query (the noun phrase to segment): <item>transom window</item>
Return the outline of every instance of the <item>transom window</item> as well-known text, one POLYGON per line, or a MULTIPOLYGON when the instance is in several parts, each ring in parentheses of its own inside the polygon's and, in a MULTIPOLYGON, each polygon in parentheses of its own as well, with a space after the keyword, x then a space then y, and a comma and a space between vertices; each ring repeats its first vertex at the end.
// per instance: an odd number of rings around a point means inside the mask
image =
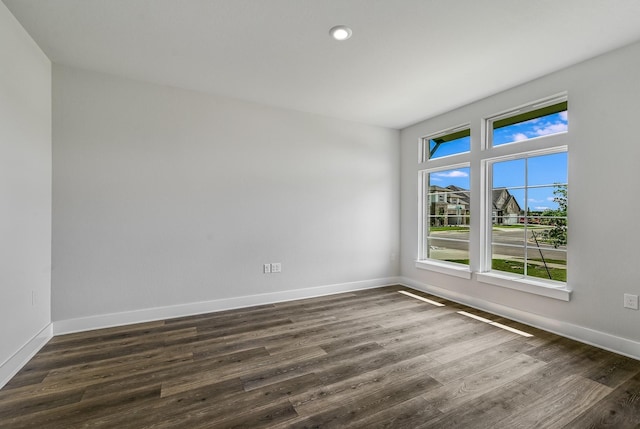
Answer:
POLYGON ((449 130, 423 138, 422 143, 422 162, 427 160, 465 153, 469 153, 471 143, 469 126, 465 125, 454 129, 449 130))
POLYGON ((497 146, 565 132, 568 130, 568 121, 567 112, 568 104, 566 100, 557 102, 556 98, 552 100, 517 109, 499 116, 488 121, 490 133, 487 137, 491 146, 497 146))

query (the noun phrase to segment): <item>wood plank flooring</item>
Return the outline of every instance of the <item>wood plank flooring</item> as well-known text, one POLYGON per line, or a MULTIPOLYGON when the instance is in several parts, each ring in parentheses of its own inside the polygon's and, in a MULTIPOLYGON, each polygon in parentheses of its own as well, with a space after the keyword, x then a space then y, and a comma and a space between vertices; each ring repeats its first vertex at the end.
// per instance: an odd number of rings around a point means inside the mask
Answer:
POLYGON ((0 392, 0 428, 339 428, 640 428, 640 362, 419 292, 412 293, 446 305, 439 307, 398 292, 406 289, 396 286, 60 336, 53 338, 0 392), (531 334, 529 338, 457 312, 464 311, 531 334))

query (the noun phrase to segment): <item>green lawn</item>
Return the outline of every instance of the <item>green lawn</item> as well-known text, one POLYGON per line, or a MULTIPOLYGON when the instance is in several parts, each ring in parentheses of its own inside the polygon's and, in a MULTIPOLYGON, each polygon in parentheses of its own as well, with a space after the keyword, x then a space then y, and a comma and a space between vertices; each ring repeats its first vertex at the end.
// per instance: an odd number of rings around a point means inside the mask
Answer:
MULTIPOLYGON (((549 273, 550 275, 552 280, 566 282, 566 269, 548 267, 549 272, 548 274, 547 269, 542 265, 527 263, 527 275, 543 279, 549 279, 549 273)), ((500 271, 524 274, 524 263, 519 261, 498 259, 492 259, 492 269, 500 271)), ((548 260, 547 263, 554 263, 548 260)), ((565 261, 556 261, 560 263, 565 261)))
POLYGON ((457 260, 448 260, 446 261, 462 264, 467 265, 469 264, 469 260, 467 259, 461 259, 457 260))
MULTIPOLYGON (((555 259, 545 258, 546 263, 549 264, 555 264, 566 265, 566 261, 564 260, 555 259)), ((542 262, 542 259, 538 258, 530 258, 529 260, 540 262, 542 262)))
MULTIPOLYGON (((519 261, 499 259, 492 259, 492 269, 499 271, 515 273, 520 274, 524 274, 524 263, 519 261)), ((527 266, 527 275, 543 279, 549 279, 549 276, 544 266, 530 263, 527 266)), ((549 267, 549 271, 551 275, 551 279, 557 281, 566 282, 566 269, 555 268, 549 267)), ((460 260, 447 260, 451 262, 469 265, 469 259, 462 259, 460 260)), ((545 260, 548 263, 564 264, 566 261, 554 260, 545 260)))
POLYGON ((452 231, 467 230, 467 231, 470 229, 469 226, 443 226, 441 227, 429 227, 430 232, 431 231, 452 231))

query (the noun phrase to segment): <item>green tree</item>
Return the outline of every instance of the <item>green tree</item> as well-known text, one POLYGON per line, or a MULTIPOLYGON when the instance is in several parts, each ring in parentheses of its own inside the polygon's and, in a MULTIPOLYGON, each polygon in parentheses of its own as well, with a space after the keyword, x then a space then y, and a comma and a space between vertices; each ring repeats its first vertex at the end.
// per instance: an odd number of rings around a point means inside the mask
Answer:
POLYGON ((550 243, 556 248, 567 244, 567 185, 555 184, 553 193, 554 197, 553 201, 558 204, 558 210, 546 210, 542 213, 542 217, 546 217, 550 219, 541 219, 542 223, 546 225, 552 225, 551 229, 545 231, 542 235, 544 240, 550 243))
POLYGON ((437 218, 437 226, 444 226, 445 222, 445 218, 444 215, 445 211, 443 207, 439 208, 438 213, 439 216, 437 218))

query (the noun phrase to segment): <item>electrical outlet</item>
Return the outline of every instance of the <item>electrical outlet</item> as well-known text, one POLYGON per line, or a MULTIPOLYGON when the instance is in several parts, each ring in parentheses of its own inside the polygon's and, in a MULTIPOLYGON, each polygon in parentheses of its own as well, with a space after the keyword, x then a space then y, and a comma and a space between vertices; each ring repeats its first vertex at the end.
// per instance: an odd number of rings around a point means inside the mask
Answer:
POLYGON ((263 267, 263 273, 268 274, 266 273, 271 273, 271 264, 264 264, 263 267))
POLYGON ((628 294, 624 294, 624 307, 627 308, 631 309, 638 310, 639 306, 638 295, 628 294))
POLYGON ((271 272, 274 273, 279 273, 283 270, 282 269, 281 263, 272 263, 271 266, 271 272))

